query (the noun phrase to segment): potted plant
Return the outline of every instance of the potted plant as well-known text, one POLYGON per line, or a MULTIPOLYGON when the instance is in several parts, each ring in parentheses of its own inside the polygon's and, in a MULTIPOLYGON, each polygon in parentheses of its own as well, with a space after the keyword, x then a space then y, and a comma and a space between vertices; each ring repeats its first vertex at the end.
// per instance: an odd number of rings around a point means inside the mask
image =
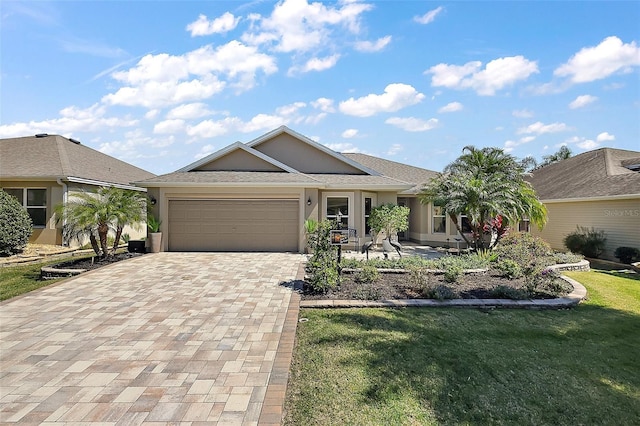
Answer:
POLYGON ((154 215, 148 215, 147 220, 147 224, 149 231, 149 251, 152 253, 157 253, 161 251, 162 234, 160 231, 161 221, 156 219, 154 215))

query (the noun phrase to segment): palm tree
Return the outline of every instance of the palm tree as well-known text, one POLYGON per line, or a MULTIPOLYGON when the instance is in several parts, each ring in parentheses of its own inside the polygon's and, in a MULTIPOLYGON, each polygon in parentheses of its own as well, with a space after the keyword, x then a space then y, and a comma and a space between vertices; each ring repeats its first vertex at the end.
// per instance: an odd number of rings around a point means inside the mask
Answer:
POLYGON ((542 157, 543 161, 538 167, 538 168, 564 160, 570 158, 572 154, 571 150, 565 145, 562 145, 558 151, 553 154, 548 155, 542 157))
POLYGON ((116 232, 115 249, 125 225, 130 225, 143 220, 145 216, 145 199, 143 195, 129 191, 111 187, 101 187, 95 192, 84 192, 76 194, 66 203, 56 207, 56 215, 59 221, 64 219, 63 234, 65 240, 76 239, 80 241, 88 237, 92 247, 97 256, 104 257, 108 255, 108 249, 107 236, 112 229, 116 232))
MULTIPOLYGON (((498 216, 510 223, 516 223, 523 218, 527 218, 540 227, 544 226, 546 219, 546 208, 537 198, 533 189, 528 182, 524 181, 525 165, 499 148, 486 148, 478 149, 472 146, 467 146, 460 157, 446 167, 441 175, 433 179, 423 190, 420 195, 421 202, 442 206, 461 236, 467 244, 479 248, 484 246, 483 234, 491 219, 498 216), (467 215, 473 232, 471 242, 463 232, 458 219, 458 215, 467 215)), ((499 242, 500 234, 492 241, 491 248, 499 242)))

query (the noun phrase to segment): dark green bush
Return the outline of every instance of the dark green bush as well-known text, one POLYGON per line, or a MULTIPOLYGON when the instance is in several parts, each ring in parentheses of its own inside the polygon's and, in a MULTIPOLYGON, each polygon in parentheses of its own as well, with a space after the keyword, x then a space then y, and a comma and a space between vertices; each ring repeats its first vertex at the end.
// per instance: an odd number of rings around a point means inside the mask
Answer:
POLYGON ((443 300, 454 299, 459 298, 455 291, 451 288, 445 285, 438 285, 436 286, 425 286, 422 291, 424 297, 428 299, 443 300))
POLYGON ((459 280, 463 273, 463 269, 458 265, 449 265, 445 270, 444 275, 443 277, 445 282, 450 283, 454 283, 458 281, 459 280))
POLYGON ((564 239, 564 244, 569 250, 575 253, 579 253, 590 258, 598 258, 604 250, 606 241, 606 236, 603 230, 598 231, 593 228, 589 228, 578 226, 576 231, 568 235, 564 239))
POLYGON ((26 210, 21 206, 17 199, 0 189, 0 256, 7 256, 20 252, 26 246, 32 231, 32 222, 30 217, 26 210))
POLYGON ((623 246, 617 248, 614 253, 614 256, 619 259, 622 263, 629 264, 640 259, 640 252, 637 248, 631 247, 627 247, 623 246))
POLYGON ((365 264, 360 270, 356 272, 354 276, 354 280, 359 283, 366 284, 372 284, 376 282, 379 278, 379 273, 376 267, 370 264, 365 264))
POLYGON ((316 231, 309 239, 308 243, 313 250, 313 255, 308 262, 306 268, 309 273, 309 280, 307 283, 313 292, 325 293, 331 289, 336 288, 339 284, 339 277, 337 258, 337 247, 330 245, 330 231, 333 229, 334 223, 326 220, 319 223, 316 231))
POLYGON ((498 261, 495 267, 499 271, 501 276, 510 279, 514 279, 522 277, 523 272, 521 267, 518 263, 513 260, 509 259, 503 259, 498 261))

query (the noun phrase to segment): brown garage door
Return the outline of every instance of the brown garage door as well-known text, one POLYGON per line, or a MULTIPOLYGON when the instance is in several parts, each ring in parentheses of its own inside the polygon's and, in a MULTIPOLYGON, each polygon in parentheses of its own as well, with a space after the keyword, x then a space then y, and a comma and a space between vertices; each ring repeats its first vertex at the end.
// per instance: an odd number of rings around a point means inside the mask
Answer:
POLYGON ((298 218, 299 200, 169 200, 169 230, 168 243, 170 251, 298 251, 298 218))

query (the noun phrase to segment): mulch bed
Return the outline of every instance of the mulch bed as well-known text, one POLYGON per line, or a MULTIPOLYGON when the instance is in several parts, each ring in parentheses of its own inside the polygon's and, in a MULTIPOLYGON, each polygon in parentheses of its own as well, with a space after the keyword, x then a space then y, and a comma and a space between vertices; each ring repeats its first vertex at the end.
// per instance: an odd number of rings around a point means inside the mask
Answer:
POLYGON ((140 253, 130 253, 126 252, 124 253, 120 253, 103 258, 96 257, 92 258, 87 258, 75 260, 51 266, 62 269, 76 269, 93 270, 114 263, 135 257, 144 255, 140 253))
MULTIPOLYGON (((324 294, 314 293, 305 283, 301 297, 302 300, 379 300, 402 299, 426 299, 420 287, 412 283, 408 273, 380 273, 377 281, 372 284, 360 283, 355 280, 356 275, 352 273, 342 273, 341 278, 341 283, 339 287, 324 294)), ((493 289, 499 286, 509 287, 516 292, 524 289, 524 279, 518 279, 510 280, 499 276, 490 271, 483 273, 466 273, 455 283, 448 283, 444 281, 443 274, 428 274, 428 286, 434 288, 441 286, 445 286, 455 293, 455 298, 470 299, 507 298, 502 295, 497 296, 493 289)), ((543 292, 534 295, 534 299, 550 299, 558 296, 543 292)), ((561 295, 569 294, 572 289, 571 285, 563 281, 564 291, 561 295)))

